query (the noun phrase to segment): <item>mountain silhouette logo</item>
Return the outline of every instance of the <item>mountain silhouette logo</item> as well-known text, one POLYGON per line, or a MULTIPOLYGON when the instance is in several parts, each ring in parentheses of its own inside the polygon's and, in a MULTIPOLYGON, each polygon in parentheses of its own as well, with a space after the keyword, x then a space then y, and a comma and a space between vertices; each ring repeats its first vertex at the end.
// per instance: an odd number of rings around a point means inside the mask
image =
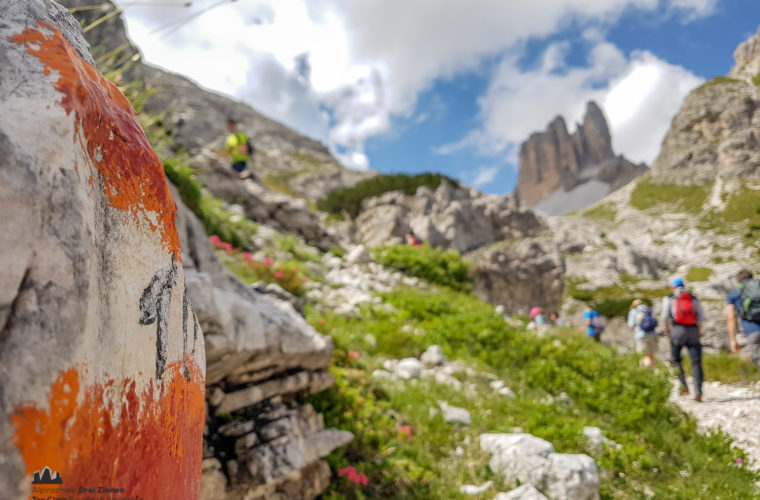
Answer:
POLYGON ((58 472, 52 473, 50 468, 46 466, 40 474, 40 471, 35 471, 34 474, 32 484, 48 485, 55 484, 62 484, 62 478, 58 472))

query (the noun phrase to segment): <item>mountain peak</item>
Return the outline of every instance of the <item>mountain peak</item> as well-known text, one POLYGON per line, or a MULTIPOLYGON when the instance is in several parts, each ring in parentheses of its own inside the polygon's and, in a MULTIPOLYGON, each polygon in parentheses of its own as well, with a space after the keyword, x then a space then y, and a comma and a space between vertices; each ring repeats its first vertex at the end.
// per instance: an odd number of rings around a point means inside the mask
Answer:
MULTIPOLYGON (((520 147, 520 168, 517 191, 520 201, 532 206, 558 192, 568 192, 580 184, 596 179, 603 195, 608 193, 611 187, 620 185, 620 179, 627 180, 640 173, 642 168, 616 156, 612 150, 611 137, 607 121, 601 108, 595 101, 589 101, 586 105, 586 109, 582 123, 577 124, 574 134, 568 134, 563 117, 558 116, 551 122, 546 131, 533 133, 520 147), (604 179, 597 179, 603 172, 604 179), (610 177, 614 178, 610 183, 610 177)), ((595 202, 598 196, 588 200, 588 204, 595 202)))

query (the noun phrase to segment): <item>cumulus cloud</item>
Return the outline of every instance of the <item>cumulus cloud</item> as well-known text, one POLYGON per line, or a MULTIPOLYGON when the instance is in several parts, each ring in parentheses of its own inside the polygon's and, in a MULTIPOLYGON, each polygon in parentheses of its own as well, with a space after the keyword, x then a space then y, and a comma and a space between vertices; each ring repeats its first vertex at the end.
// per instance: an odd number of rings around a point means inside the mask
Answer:
POLYGON ((498 167, 481 167, 478 171, 474 179, 471 183, 473 187, 479 188, 486 185, 491 183, 495 178, 498 171, 498 167))
MULTIPOLYGON (((351 166, 365 168, 364 142, 370 137, 389 131, 393 117, 412 117, 419 94, 431 88, 436 81, 481 68, 484 60, 508 53, 518 54, 523 41, 548 37, 571 25, 589 26, 588 35, 593 36, 594 27, 612 25, 628 10, 652 10, 669 6, 687 15, 707 15, 714 6, 714 0, 533 0, 529 2, 507 2, 495 0, 419 0, 412 2, 397 0, 358 2, 354 0, 253 0, 217 5, 217 0, 197 0, 191 10, 179 8, 126 8, 130 33, 144 52, 147 61, 186 75, 203 85, 247 100, 252 105, 289 126, 324 141, 351 166), (191 19, 194 11, 204 13, 191 19)), ((602 61, 612 64, 631 64, 609 47, 600 44, 593 67, 600 75, 575 74, 575 79, 609 79, 624 72, 606 68, 602 61)), ((559 70, 568 46, 557 44, 543 56, 544 70, 559 70)), ((470 137, 471 142, 492 143, 493 135, 470 137)), ((553 111, 562 113, 567 104, 553 111)), ((483 99, 494 99, 493 91, 483 99)), ((483 130, 493 130, 490 123, 483 130)))
POLYGON ((524 70, 519 67, 516 57, 506 57, 496 71, 487 92, 480 100, 482 127, 473 131, 462 141, 439 148, 439 152, 454 152, 464 144, 477 147, 482 153, 492 155, 505 151, 513 155, 516 145, 527 138, 532 132, 545 129, 547 124, 557 115, 563 116, 572 132, 575 123, 582 119, 587 101, 594 100, 601 104, 609 120, 616 152, 622 153, 634 161, 652 163, 671 118, 677 112, 683 97, 702 80, 681 67, 671 65, 648 52, 635 52, 628 58, 617 47, 603 40, 593 46, 588 55, 587 65, 556 73, 555 68, 564 66, 564 62, 557 59, 558 48, 550 45, 544 53, 544 62, 538 69, 524 70))

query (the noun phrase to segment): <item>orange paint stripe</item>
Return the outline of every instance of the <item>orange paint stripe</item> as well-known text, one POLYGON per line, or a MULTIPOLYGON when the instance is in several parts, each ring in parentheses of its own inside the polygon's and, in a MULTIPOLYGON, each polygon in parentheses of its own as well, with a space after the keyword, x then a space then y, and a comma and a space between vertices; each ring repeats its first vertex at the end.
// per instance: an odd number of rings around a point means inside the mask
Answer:
POLYGON ((176 206, 167 185, 162 163, 151 147, 136 115, 126 97, 91 65, 84 61, 59 30, 38 22, 42 26, 53 30, 52 36, 45 36, 40 30, 29 28, 9 39, 16 43, 26 45, 28 53, 38 58, 44 66, 46 75, 55 70, 60 75, 54 87, 64 96, 58 104, 69 114, 75 112, 77 132, 81 131, 86 139, 88 155, 99 170, 103 189, 113 207, 130 212, 139 223, 145 224, 153 231, 160 231, 163 244, 167 251, 174 254, 176 259, 181 259, 180 245, 175 222, 176 206), (158 222, 151 221, 146 212, 155 212, 158 222))

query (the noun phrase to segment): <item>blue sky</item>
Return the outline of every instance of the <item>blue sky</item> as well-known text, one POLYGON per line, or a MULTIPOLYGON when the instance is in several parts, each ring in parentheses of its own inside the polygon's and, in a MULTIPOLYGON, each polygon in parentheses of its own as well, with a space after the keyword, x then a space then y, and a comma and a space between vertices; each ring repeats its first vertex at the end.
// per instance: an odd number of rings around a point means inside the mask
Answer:
MULTIPOLYGON (((532 132, 543 128, 557 114, 563 115, 571 128, 581 117, 587 100, 595 99, 609 117, 615 150, 635 161, 652 162, 672 116, 689 90, 708 78, 729 73, 736 46, 756 32, 760 21, 760 2, 756 0, 533 0, 529 3, 488 0, 393 0, 358 2, 351 0, 251 0, 218 5, 170 33, 160 29, 169 21, 188 18, 188 8, 126 8, 129 31, 149 62, 186 75, 205 86, 237 97, 267 115, 327 144, 345 166, 389 172, 442 172, 489 193, 507 193, 516 186, 518 145, 532 132)), ((192 8, 200 10, 219 2, 215 0, 197 0, 192 8)))

